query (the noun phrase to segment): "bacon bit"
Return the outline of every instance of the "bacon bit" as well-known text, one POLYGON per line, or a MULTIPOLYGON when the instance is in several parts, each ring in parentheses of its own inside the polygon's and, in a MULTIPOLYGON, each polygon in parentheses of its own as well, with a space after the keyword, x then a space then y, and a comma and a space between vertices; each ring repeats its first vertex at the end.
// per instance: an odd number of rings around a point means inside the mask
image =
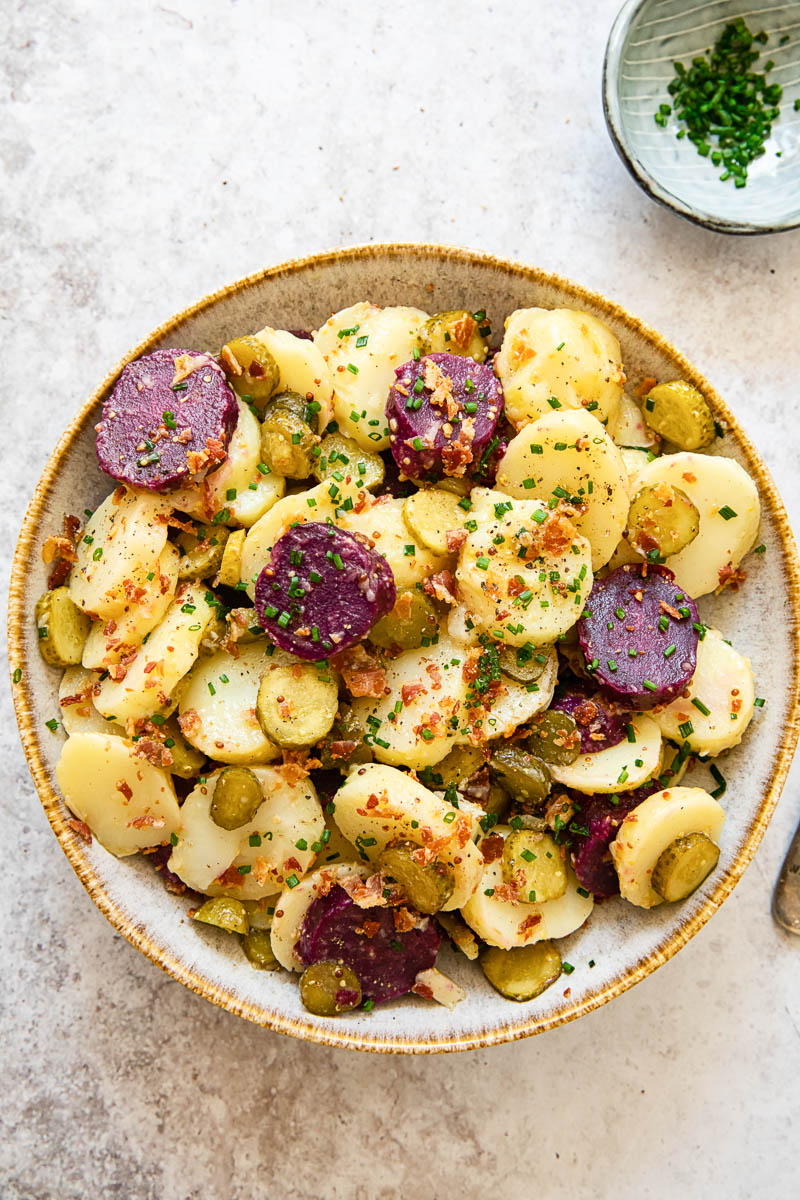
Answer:
POLYGON ((675 620, 683 620, 682 614, 678 610, 668 603, 662 600, 659 605, 661 611, 667 614, 675 620))
POLYGON ((334 759, 347 759, 353 754, 359 744, 355 741, 342 739, 331 742, 329 748, 330 757, 334 759))
POLYGON ((149 828, 158 829, 163 828, 166 824, 165 818, 156 816, 152 814, 144 814, 134 818, 126 824, 128 828, 142 829, 149 828))
POLYGON ((74 563, 78 560, 74 546, 68 538, 60 536, 50 536, 46 540, 42 548, 41 554, 42 560, 45 564, 49 564, 59 557, 70 563, 74 563))
POLYGON ((81 820, 73 818, 67 820, 67 825, 84 841, 88 844, 92 844, 92 835, 88 825, 81 820))
POLYGON ((520 329, 516 340, 512 342, 510 357, 516 367, 520 367, 536 356, 536 352, 526 339, 529 336, 528 329, 520 329))
POLYGON ((231 888, 243 886, 245 877, 240 874, 236 866, 230 865, 223 873, 218 876, 214 882, 221 887, 231 888))
POLYGON ((479 846, 485 863, 491 863, 502 857, 505 841, 501 834, 494 834, 483 838, 479 846))
POLYGON ((381 922, 368 919, 365 919, 360 930, 370 941, 381 928, 381 922))
POLYGON ((71 571, 71 563, 65 559, 58 559, 48 577, 47 584, 48 590, 54 590, 67 582, 71 571))
POLYGON ((259 887, 264 887, 270 880, 272 876, 272 872, 268 862, 265 858, 258 856, 252 865, 251 876, 259 887))
POLYGON ((206 355, 200 355, 194 356, 188 353, 176 356, 174 364, 174 376, 172 382, 172 387, 188 378, 195 371, 209 365, 209 357, 206 355))
POLYGON ((408 389, 401 384, 397 382, 394 386, 396 391, 400 394, 407 397, 409 394, 408 389))
POLYGON ((720 582, 718 587, 715 590, 715 594, 719 595, 726 586, 730 586, 733 592, 737 592, 740 585, 747 579, 747 571, 739 567, 735 568, 729 564, 719 569, 718 573, 720 582))
POLYGON ((584 726, 589 726, 598 715, 599 710, 597 705, 592 701, 587 699, 574 708, 573 715, 577 723, 584 726))
POLYGON ((173 764, 174 758, 169 748, 153 738, 141 738, 135 744, 132 752, 135 757, 142 758, 159 767, 167 767, 173 764))
POLYGON ((120 780, 115 784, 115 789, 125 797, 126 801, 130 801, 132 797, 132 791, 128 783, 124 780, 120 780))
POLYGON ((225 345, 220 353, 219 357, 228 369, 230 373, 238 377, 243 374, 243 368, 227 345, 225 345))
POLYGON ((526 942, 531 935, 535 928, 541 923, 542 919, 541 913, 534 913, 526 917, 518 926, 518 931, 526 942))
POLYGON ((191 440, 193 436, 192 428, 187 426, 176 434, 174 434, 171 440, 175 443, 183 445, 188 444, 191 440))
POLYGON ((415 682, 413 683, 403 684, 401 690, 401 697, 404 704, 409 704, 419 695, 427 694, 427 690, 422 682, 415 682))
POLYGON ((545 820, 550 828, 555 828, 556 818, 560 818, 562 823, 569 823, 575 811, 572 800, 567 793, 562 792, 551 796, 545 810, 545 820))
POLYGON ((638 400, 642 400, 646 394, 650 392, 657 383, 657 377, 647 376, 634 388, 634 394, 638 400))
POLYGON ((441 690, 442 685, 441 670, 439 664, 431 662, 427 664, 425 669, 432 682, 432 691, 441 690))
POLYGON ((68 696, 61 697, 58 704, 63 708, 76 704, 88 704, 92 689, 90 684, 84 691, 68 696))
POLYGON ((361 908, 386 907, 391 903, 397 901, 397 895, 393 890, 388 897, 383 894, 386 889, 384 878, 381 873, 375 873, 365 880, 356 875, 342 879, 336 881, 346 892, 355 905, 361 908))
POLYGON ((289 786, 295 786, 303 780, 308 778, 312 764, 318 760, 309 759, 310 751, 306 748, 294 750, 282 749, 282 764, 277 768, 289 786))
POLYGON ((473 461, 472 444, 474 440, 475 432, 474 420, 466 418, 462 421, 458 436, 455 440, 449 441, 442 449, 441 453, 443 468, 445 475, 453 477, 464 477, 467 468, 473 461))
POLYGON ((456 584, 453 574, 449 570, 445 569, 424 580, 422 585, 424 593, 450 606, 455 606, 458 602, 455 594, 456 584))
POLYGON ((127 578, 122 581, 123 590, 127 599, 134 604, 140 603, 147 596, 147 589, 142 586, 136 585, 132 579, 127 578))
POLYGON ((201 728, 202 722, 200 715, 196 709, 188 709, 178 716, 178 723, 182 732, 189 737, 201 728))
POLYGON ((741 711, 742 706, 742 702, 741 698, 735 698, 731 700, 731 708, 732 712, 737 713, 741 711))
POLYGON ((418 919, 405 907, 401 906, 393 910, 393 919, 396 932, 401 933, 408 932, 416 928, 419 923, 418 919))
POLYGON ((424 361, 424 387, 432 392, 428 400, 432 406, 443 410, 448 420, 451 420, 459 414, 459 406, 453 395, 453 381, 451 377, 445 374, 441 367, 427 356, 424 361))
POLYGON ((494 886, 494 897, 502 902, 513 903, 517 903, 519 899, 518 893, 515 885, 510 883, 501 883, 494 886))
POLYGON ((466 529, 445 530, 445 536, 447 547, 449 553, 457 553, 466 541, 467 537, 467 533, 466 529))
POLYGON ((545 551, 548 555, 558 556, 564 553, 575 541, 577 534, 576 528, 568 518, 556 512, 544 525, 542 531, 542 544, 545 551))
POLYGON ((367 504, 368 498, 366 491, 360 490, 353 507, 353 512, 358 513, 362 512, 365 508, 367 504))
POLYGON ((433 1000, 434 996, 433 991, 430 985, 424 982, 417 981, 413 984, 411 989, 412 993, 429 1000, 433 1000))
POLYGON ((188 451, 187 456, 187 462, 190 473, 196 474, 208 467, 212 467, 226 458, 225 446, 220 439, 207 437, 204 449, 200 451, 188 451))
POLYGON ((367 697, 378 698, 382 696, 387 685, 387 677, 385 669, 376 658, 368 653, 363 644, 359 644, 339 652, 331 657, 331 663, 342 675, 345 685, 353 697, 367 697))

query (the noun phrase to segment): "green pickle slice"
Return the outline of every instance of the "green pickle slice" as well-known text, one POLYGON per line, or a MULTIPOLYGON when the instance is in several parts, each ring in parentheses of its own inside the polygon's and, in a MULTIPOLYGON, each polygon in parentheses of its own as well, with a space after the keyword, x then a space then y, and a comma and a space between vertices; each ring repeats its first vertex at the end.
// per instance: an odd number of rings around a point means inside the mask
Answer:
POLYGON ((328 734, 335 721, 338 705, 338 690, 335 680, 327 667, 321 669, 313 664, 307 663, 268 669, 260 681, 256 703, 256 714, 266 736, 278 745, 289 748, 310 746, 328 734))
POLYGON ((557 710, 548 710, 535 718, 531 725, 531 732, 527 742, 527 749, 543 762, 561 766, 572 765, 580 755, 581 740, 576 723, 570 715, 557 710))
POLYGON ((70 597, 68 587, 64 586, 44 592, 37 603, 35 613, 40 653, 47 663, 57 668, 80 664, 84 648, 91 626, 90 618, 76 606, 70 597))
POLYGON ((410 842, 396 842, 383 849, 378 861, 378 868, 383 875, 395 881, 408 900, 412 908, 429 915, 438 912, 447 902, 454 892, 454 879, 452 871, 441 863, 419 863, 414 856, 421 850, 420 846, 410 842))
POLYGON ((229 831, 242 827, 252 821, 264 799, 260 783, 252 771, 243 766, 231 766, 223 770, 217 779, 210 807, 210 815, 216 825, 229 831))
POLYGON ((521 900, 533 903, 542 903, 559 898, 565 894, 567 887, 567 874, 562 852, 550 834, 521 829, 508 835, 505 841, 501 865, 504 881, 517 887, 521 900))
POLYGON ((211 925, 229 932, 244 935, 248 934, 249 928, 248 916, 242 901, 226 897, 215 897, 205 901, 193 916, 194 920, 211 925))
POLYGON ((385 467, 380 455, 364 451, 353 439, 338 433, 326 435, 319 444, 315 453, 312 471, 315 477, 321 482, 331 478, 342 479, 348 476, 365 489, 375 488, 383 482, 385 474, 385 467))
POLYGON ((490 774, 510 795, 514 802, 523 808, 530 805, 535 806, 543 804, 550 792, 550 773, 544 762, 519 746, 503 746, 494 751, 489 762, 490 774))
POLYGON ((696 388, 687 382, 676 380, 657 385, 644 397, 643 414, 647 425, 662 437, 683 451, 693 451, 707 447, 714 441, 715 435, 714 419, 706 400, 696 388))
POLYGON ((404 522, 412 536, 423 546, 439 556, 446 556, 449 552, 446 535, 448 531, 463 529, 465 515, 456 495, 438 488, 426 487, 414 493, 405 500, 402 513, 404 522))
POLYGON ((699 511, 685 492, 666 483, 641 488, 632 499, 629 511, 626 538, 633 549, 647 558, 663 559, 678 553, 685 548, 697 537, 699 530, 699 511))
POLYGON ((559 953, 552 941, 541 941, 532 945, 505 950, 489 948, 481 955, 480 964, 487 979, 494 988, 507 999, 522 1002, 535 998, 557 981, 562 972, 562 961, 559 953))
POLYGON ((540 677, 548 663, 550 655, 549 648, 540 649, 530 644, 519 647, 501 646, 498 650, 498 657, 501 671, 516 681, 526 683, 535 681, 540 677))
POLYGON ((219 358, 230 384, 236 394, 251 401, 258 412, 262 412, 265 404, 278 386, 280 375, 277 363, 270 351, 255 336, 249 335, 233 339, 222 348, 219 358))
POLYGON ((251 927, 242 940, 242 949, 247 959, 255 969, 275 971, 279 969, 280 965, 274 955, 272 949, 270 932, 266 929, 251 927))
POLYGON ((416 649, 422 646, 424 637, 433 638, 438 631, 439 619, 437 611, 432 601, 421 591, 414 588, 406 588, 398 591, 394 608, 373 625, 368 636, 370 641, 379 648, 390 649, 397 646, 402 650, 416 649))
POLYGON ((676 902, 688 898, 705 880, 718 863, 720 850, 704 833, 692 833, 675 839, 659 856, 651 878, 652 889, 667 902, 676 902))
POLYGON ((230 532, 226 527, 218 525, 210 526, 197 526, 196 535, 183 531, 178 535, 177 544, 183 552, 178 564, 178 579, 194 581, 207 578, 217 573, 222 562, 225 548, 230 532))
POLYGON ((331 961, 324 961, 308 966, 301 976, 299 983, 301 1000, 305 1008, 314 1015, 332 1017, 356 1008, 361 1002, 361 986, 358 977, 351 969, 340 963, 331 961))
POLYGON ((297 393, 285 392, 272 398, 264 413, 261 430, 261 457, 270 470, 281 476, 294 479, 306 479, 311 473, 316 460, 313 453, 320 440, 312 425, 306 402, 297 393))

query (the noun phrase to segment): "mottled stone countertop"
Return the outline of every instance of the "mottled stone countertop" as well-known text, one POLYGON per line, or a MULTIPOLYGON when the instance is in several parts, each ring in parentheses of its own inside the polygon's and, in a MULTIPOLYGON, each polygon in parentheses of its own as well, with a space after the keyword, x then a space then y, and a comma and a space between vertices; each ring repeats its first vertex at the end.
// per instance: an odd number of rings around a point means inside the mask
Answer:
MULTIPOLYGON (((326 4, 315 0, 173 0, 167 5, 99 0, 8 0, 3 63, 3 453, 0 528, 7 562, 32 487, 58 434, 80 402, 125 350, 165 317, 216 286, 289 256, 365 240, 429 240, 476 246, 566 274, 613 297, 665 333, 706 373, 741 417, 775 475, 794 521, 800 520, 798 453, 800 234, 737 240, 707 233, 656 207, 639 192, 617 159, 604 129, 600 98, 600 63, 616 0, 519 0, 326 4)), ((163 975, 113 932, 79 885, 48 826, 34 793, 5 693, 1 721, 3 1067, 0 1088, 0 1195, 5 1200, 206 1200, 446 1197, 746 1198, 797 1194, 797 1116, 800 1109, 800 944, 774 927, 769 911, 772 886, 800 809, 800 772, 796 769, 757 857, 724 909, 679 956, 632 991, 585 1019, 530 1041, 467 1054, 415 1059, 334 1051, 272 1035, 214 1008, 163 975)))

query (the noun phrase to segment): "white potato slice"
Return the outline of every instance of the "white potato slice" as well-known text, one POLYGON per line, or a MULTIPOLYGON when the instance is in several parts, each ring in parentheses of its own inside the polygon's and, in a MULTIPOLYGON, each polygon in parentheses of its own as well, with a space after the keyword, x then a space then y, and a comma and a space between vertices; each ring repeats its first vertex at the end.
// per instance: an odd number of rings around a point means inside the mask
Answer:
POLYGON ((447 628, 449 636, 462 647, 469 647, 477 644, 481 635, 481 631, 473 622, 465 605, 459 604, 450 610, 447 619, 447 628))
POLYGON ((93 702, 93 689, 98 679, 97 673, 82 666, 72 666, 64 671, 59 688, 59 706, 62 726, 66 734, 70 736, 77 733, 95 733, 124 735, 123 729, 116 723, 107 721, 96 709, 93 702))
POLYGON ((620 447, 620 454, 629 478, 628 492, 631 497, 635 494, 634 480, 638 474, 648 463, 652 461, 651 452, 645 449, 626 447, 620 447))
POLYGON ((102 670, 118 662, 141 644, 142 640, 162 619, 173 599, 177 586, 180 555, 176 546, 168 540, 153 571, 148 573, 142 586, 132 593, 123 610, 115 617, 94 622, 84 647, 82 659, 83 666, 91 669, 102 670))
POLYGON ((428 314, 416 308, 400 307, 381 308, 366 302, 360 302, 333 315, 315 334, 315 342, 328 364, 334 388, 334 413, 340 432, 354 439, 363 449, 374 452, 388 449, 390 443, 385 408, 389 390, 395 381, 395 370, 411 359, 420 327, 428 318, 428 314), (356 345, 360 339, 366 339, 361 346, 356 345), (346 330, 346 336, 338 335, 346 330))
POLYGON ((215 610, 206 600, 207 588, 202 584, 187 583, 181 586, 161 622, 147 637, 120 678, 109 677, 99 684, 95 698, 95 706, 102 715, 123 722, 140 719, 169 709, 173 692, 196 660, 204 632, 215 615, 215 610))
POLYGON ((548 500, 552 497, 577 497, 586 510, 571 518, 578 532, 588 540, 592 549, 592 568, 595 572, 609 560, 625 529, 629 506, 629 477, 619 450, 598 420, 583 410, 551 412, 524 427, 510 443, 498 467, 495 488, 512 496, 523 498, 533 495, 548 500))
POLYGON ((342 514, 337 523, 347 530, 364 534, 373 541, 375 550, 385 558, 391 567, 397 588, 411 587, 433 574, 453 565, 454 555, 437 556, 414 537, 403 520, 404 499, 385 496, 374 498, 370 495, 366 505, 360 512, 353 511, 342 514))
POLYGON ((754 713, 754 678, 750 661, 725 641, 719 631, 708 627, 703 640, 698 643, 696 671, 688 687, 688 696, 681 696, 665 707, 653 711, 653 717, 664 736, 679 742, 687 741, 692 751, 704 755, 716 755, 740 743, 754 713), (691 723, 691 732, 681 732, 681 726, 685 726, 691 723), (693 701, 703 705, 700 710, 693 701))
POLYGON ((270 666, 286 665, 290 657, 275 649, 269 654, 271 647, 264 638, 253 642, 240 644, 236 659, 224 650, 200 659, 190 673, 179 706, 179 721, 183 734, 192 745, 217 761, 235 764, 266 763, 280 756, 280 749, 266 737, 256 716, 256 700, 261 677, 270 666))
POLYGON ((610 794, 637 788, 658 771, 662 753, 661 731, 652 716, 641 713, 632 715, 630 723, 634 732, 633 743, 626 737, 615 746, 587 755, 582 755, 570 765, 550 764, 551 777, 563 785, 584 793, 610 794))
POLYGON ((146 586, 148 572, 154 569, 166 543, 168 530, 166 522, 171 510, 171 499, 152 493, 121 486, 106 498, 89 519, 77 546, 77 561, 72 568, 69 585, 70 597, 79 608, 99 618, 113 618, 124 612, 137 589, 146 586))
POLYGON ((629 395, 623 394, 620 398, 620 405, 616 416, 608 426, 608 430, 616 445, 621 449, 643 448, 645 452, 658 444, 658 439, 654 433, 646 424, 640 406, 629 395))
POLYGON ((317 899, 325 895, 335 886, 344 880, 356 879, 365 880, 371 873, 371 869, 355 862, 321 867, 315 870, 300 881, 299 885, 292 889, 285 889, 276 902, 271 931, 271 940, 273 952, 279 963, 289 971, 302 972, 306 967, 295 954, 295 948, 309 907, 317 899))
MULTIPOLYGON (((503 879, 501 859, 497 859, 484 865, 481 879, 473 895, 461 909, 462 917, 475 933, 490 945, 504 949, 510 949, 544 940, 564 937, 581 927, 592 913, 594 897, 577 892, 579 885, 571 866, 567 862, 567 889, 563 896, 541 904, 502 898, 507 888, 503 879)), ((499 834, 505 838, 512 831, 506 826, 496 826, 492 831, 493 836, 499 834)))
POLYGON ((181 807, 177 841, 167 867, 193 889, 211 895, 225 895, 253 901, 280 892, 288 877, 301 878, 313 863, 317 853, 310 847, 318 845, 325 828, 323 813, 314 787, 309 778, 293 785, 287 782, 280 769, 263 766, 251 766, 262 789, 264 800, 252 821, 234 830, 225 830, 216 825, 210 814, 214 791, 221 771, 210 773, 205 784, 198 784, 181 807), (296 846, 298 841, 307 843, 304 851, 296 846), (239 867, 250 868, 241 873, 239 867))
POLYGON ((702 833, 718 845, 725 817, 723 808, 704 789, 689 787, 670 787, 648 797, 625 817, 610 848, 611 854, 619 878, 621 896, 639 907, 650 908, 664 902, 651 886, 653 871, 661 854, 676 839, 692 833, 702 833))
POLYGON ((466 991, 436 968, 432 967, 418 973, 415 980, 414 991, 418 994, 433 1000, 451 1010, 468 996, 466 991))
POLYGON ((734 459, 693 452, 679 452, 658 458, 643 467, 635 479, 635 489, 667 483, 684 491, 699 512, 699 531, 695 539, 681 552, 668 558, 665 563, 675 574, 677 583, 695 599, 716 589, 724 579, 728 568, 736 569, 759 535, 760 505, 756 483, 734 459))
POLYGON ((293 524, 311 522, 323 522, 337 514, 337 507, 349 496, 358 497, 358 491, 350 489, 347 484, 338 484, 339 490, 335 496, 331 496, 331 481, 326 481, 309 489, 287 495, 275 503, 248 531, 242 551, 242 580, 247 583, 247 591, 252 599, 255 592, 255 583, 261 571, 268 561, 273 545, 293 524))
POLYGON ((557 680, 558 666, 558 656, 554 649, 548 654, 548 661, 538 679, 530 684, 520 683, 505 675, 501 675, 502 687, 492 698, 484 716, 482 728, 488 740, 501 736, 509 736, 519 725, 527 723, 537 714, 548 707, 553 696, 557 680))
POLYGON ((318 427, 321 432, 333 417, 333 386, 332 377, 321 351, 312 340, 297 337, 288 331, 265 327, 254 335, 271 353, 279 368, 279 380, 277 392, 292 391, 319 404, 318 427))
POLYGON ((615 419, 625 380, 618 340, 605 324, 591 315, 568 309, 529 308, 515 311, 506 320, 502 347, 495 360, 496 369, 504 388, 506 415, 517 429, 555 408, 588 408, 604 423, 615 419))
POLYGON ((130 855, 144 848, 167 843, 180 822, 180 814, 170 773, 136 755, 136 746, 119 736, 92 732, 79 732, 68 738, 63 747, 56 769, 58 784, 67 805, 77 818, 85 823, 105 849, 118 857, 130 855))
POLYGON ((437 844, 436 860, 452 868, 455 884, 453 895, 444 907, 448 910, 460 908, 472 894, 480 878, 483 860, 473 841, 478 825, 472 810, 456 809, 407 774, 392 767, 375 763, 353 768, 334 798, 334 817, 343 835, 373 863, 387 844, 396 838, 422 845, 437 844))
POLYGON ((461 550, 456 575, 459 601, 465 606, 474 625, 505 645, 550 644, 577 622, 593 582, 589 544, 568 518, 548 511, 546 503, 536 498, 511 500, 504 492, 476 487, 471 494, 473 505, 469 515, 477 527, 469 532, 461 550), (528 558, 519 558, 524 550, 528 558))
POLYGON ((286 489, 286 481, 283 477, 272 472, 264 475, 257 467, 255 473, 246 488, 238 491, 235 499, 225 501, 230 513, 230 523, 248 530, 284 496, 286 489))

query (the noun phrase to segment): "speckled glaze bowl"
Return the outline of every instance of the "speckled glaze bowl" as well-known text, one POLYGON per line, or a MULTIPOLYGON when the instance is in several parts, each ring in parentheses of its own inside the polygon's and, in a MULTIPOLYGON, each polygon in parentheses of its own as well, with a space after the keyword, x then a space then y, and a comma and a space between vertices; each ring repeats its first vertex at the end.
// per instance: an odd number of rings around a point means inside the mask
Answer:
MULTIPOLYGON (((228 286, 164 322, 110 372, 64 433, 45 469, 26 514, 13 563, 9 615, 9 659, 20 734, 41 801, 62 848, 92 899, 120 933, 170 975, 217 1005, 271 1029, 328 1045, 386 1052, 427 1053, 480 1047, 536 1034, 583 1015, 625 991, 669 959, 699 930, 732 891, 760 842, 778 798, 798 736, 800 566, 783 505, 764 464, 727 407, 700 373, 660 336, 617 305, 571 282, 530 267, 459 248, 410 244, 354 247, 282 264, 228 286), (140 857, 116 860, 95 841, 89 846, 74 834, 57 790, 54 770, 63 737, 44 724, 58 713, 58 672, 45 666, 38 651, 33 607, 47 580, 40 550, 47 535, 60 530, 62 514, 97 504, 111 486, 96 467, 94 424, 103 401, 126 362, 161 346, 217 347, 233 335, 268 324, 289 328, 316 327, 334 311, 361 299, 420 307, 432 312, 459 307, 486 308, 496 331, 514 308, 535 305, 576 307, 607 321, 621 341, 628 379, 684 377, 701 389, 728 432, 715 449, 740 461, 758 483, 763 509, 762 539, 768 551, 747 561, 752 578, 739 593, 703 598, 700 616, 720 627, 753 662, 759 694, 767 698, 743 742, 720 763, 728 782, 720 867, 687 902, 646 912, 615 899, 597 906, 587 926, 560 945, 575 970, 534 1001, 517 1005, 498 996, 484 979, 478 966, 446 947, 439 964, 465 987, 469 997, 452 1011, 413 997, 335 1019, 316 1018, 302 1008, 296 983, 285 973, 254 972, 229 936, 186 918, 187 901, 168 893, 148 862, 140 857)), ((702 766, 689 779, 709 783, 702 766)))
POLYGON ((607 125, 615 147, 626 167, 647 194, 686 218, 720 233, 749 234, 780 232, 800 226, 800 115, 793 106, 800 93, 800 1, 748 6, 743 0, 626 0, 612 28, 606 50, 603 77, 603 101, 607 125), (751 164, 746 187, 737 190, 732 181, 719 181, 720 168, 698 154, 689 139, 677 140, 678 123, 673 112, 663 130, 653 120, 660 103, 672 103, 666 87, 675 76, 673 64, 676 59, 688 67, 693 57, 710 50, 728 23, 742 16, 754 35, 763 30, 769 38, 752 70, 759 72, 771 57, 775 65, 768 75, 768 83, 779 83, 784 87, 780 119, 775 122, 764 154, 751 164))

